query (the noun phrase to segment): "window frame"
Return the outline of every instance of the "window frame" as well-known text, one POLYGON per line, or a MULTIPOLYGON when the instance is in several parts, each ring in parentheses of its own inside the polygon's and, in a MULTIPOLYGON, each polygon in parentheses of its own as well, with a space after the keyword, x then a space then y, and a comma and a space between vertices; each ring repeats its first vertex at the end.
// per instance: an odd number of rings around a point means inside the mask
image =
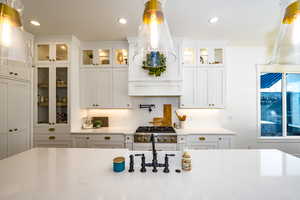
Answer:
POLYGON ((300 74, 300 66, 298 65, 257 65, 256 68, 257 68, 257 72, 256 76, 257 80, 257 86, 256 90, 257 96, 257 134, 258 141, 263 142, 269 142, 273 143, 280 142, 300 142, 300 136, 288 136, 287 133, 287 100, 286 102, 287 89, 286 74, 292 73, 295 74, 300 74), (268 136, 262 136, 261 133, 261 96, 260 92, 261 86, 260 80, 261 73, 282 73, 282 136, 274 136, 276 137, 268 136))

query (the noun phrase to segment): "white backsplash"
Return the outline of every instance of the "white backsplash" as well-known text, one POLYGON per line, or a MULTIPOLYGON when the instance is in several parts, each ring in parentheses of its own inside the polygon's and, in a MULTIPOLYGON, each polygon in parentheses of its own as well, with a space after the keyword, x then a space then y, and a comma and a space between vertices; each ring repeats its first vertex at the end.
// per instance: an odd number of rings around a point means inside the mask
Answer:
POLYGON ((178 109, 179 106, 179 97, 133 97, 133 109, 97 109, 81 110, 81 117, 91 116, 105 116, 109 117, 109 127, 123 127, 130 128, 134 129, 139 126, 150 126, 149 122, 155 117, 163 117, 163 104, 172 104, 172 119, 173 123, 178 121, 175 112, 177 109, 178 113, 187 115, 186 128, 209 128, 213 127, 217 128, 221 126, 223 119, 223 110, 201 109, 178 109), (146 109, 140 109, 139 106, 141 104, 155 104, 155 107, 151 113, 146 109))

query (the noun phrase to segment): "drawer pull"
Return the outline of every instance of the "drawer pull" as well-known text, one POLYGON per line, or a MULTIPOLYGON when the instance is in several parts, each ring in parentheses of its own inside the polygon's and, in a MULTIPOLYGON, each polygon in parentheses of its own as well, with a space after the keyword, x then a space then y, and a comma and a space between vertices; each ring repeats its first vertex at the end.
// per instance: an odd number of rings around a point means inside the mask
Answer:
POLYGON ((51 140, 55 140, 57 138, 54 136, 49 136, 48 139, 51 140))
POLYGON ((106 140, 110 140, 112 138, 109 136, 105 136, 104 139, 106 140))
POLYGON ((13 130, 11 129, 9 129, 9 132, 13 132, 13 130))
POLYGON ((205 141, 207 139, 204 137, 199 137, 200 142, 201 141, 205 141))
POLYGON ((55 128, 49 128, 48 131, 50 132, 54 132, 55 130, 55 128))
POLYGON ((13 72, 9 72, 10 76, 11 75, 15 74, 13 72))
POLYGON ((18 73, 14 73, 14 75, 18 76, 18 73))

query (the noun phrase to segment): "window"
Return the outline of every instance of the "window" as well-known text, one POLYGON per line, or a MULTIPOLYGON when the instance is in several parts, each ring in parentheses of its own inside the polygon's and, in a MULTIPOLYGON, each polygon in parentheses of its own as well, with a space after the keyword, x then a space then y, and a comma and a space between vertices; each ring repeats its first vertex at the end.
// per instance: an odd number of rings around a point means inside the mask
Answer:
POLYGON ((260 130, 261 136, 266 137, 281 137, 296 136, 300 136, 300 73, 260 73, 260 130))

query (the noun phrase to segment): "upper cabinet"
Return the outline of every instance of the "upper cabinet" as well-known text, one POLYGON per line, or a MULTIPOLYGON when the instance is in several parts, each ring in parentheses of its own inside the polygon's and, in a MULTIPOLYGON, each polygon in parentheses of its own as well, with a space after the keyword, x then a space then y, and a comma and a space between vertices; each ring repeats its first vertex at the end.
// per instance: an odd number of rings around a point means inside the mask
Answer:
POLYGON ((182 47, 182 54, 183 66, 195 66, 214 67, 219 67, 224 65, 224 47, 218 47, 192 46, 187 45, 182 47))
POLYGON ((36 63, 37 65, 44 64, 48 64, 49 62, 64 63, 68 63, 69 57, 69 48, 67 44, 65 43, 39 43, 37 44, 36 45, 36 63))
POLYGON ((128 66, 128 48, 124 48, 120 47, 122 48, 107 48, 87 49, 83 49, 81 52, 81 63, 82 67, 113 67, 128 66))
POLYGON ((183 94, 180 99, 180 108, 225 108, 226 75, 225 54, 225 48, 224 44, 214 44, 204 43, 197 41, 188 41, 183 43, 182 52, 183 80, 183 94))

